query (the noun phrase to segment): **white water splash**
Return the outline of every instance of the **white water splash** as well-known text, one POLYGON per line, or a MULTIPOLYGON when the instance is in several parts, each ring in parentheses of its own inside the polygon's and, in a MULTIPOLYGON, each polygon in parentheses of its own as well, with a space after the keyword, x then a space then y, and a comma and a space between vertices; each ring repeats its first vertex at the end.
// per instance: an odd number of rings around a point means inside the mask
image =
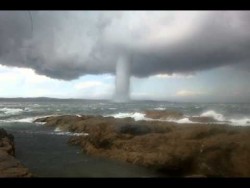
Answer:
POLYGON ((210 111, 207 111, 201 114, 200 116, 203 117, 211 117, 215 119, 216 120, 221 121, 225 121, 225 117, 223 115, 216 112, 212 110, 208 110, 210 111))
POLYGON ((149 119, 145 117, 145 114, 138 112, 134 112, 136 113, 121 113, 113 114, 105 116, 106 117, 111 117, 109 116, 116 118, 129 118, 129 117, 134 119, 135 121, 144 120, 149 120, 149 119))
POLYGON ((18 108, 1 108, 0 111, 4 113, 5 114, 10 115, 14 115, 19 114, 24 111, 22 110, 24 109, 18 108))

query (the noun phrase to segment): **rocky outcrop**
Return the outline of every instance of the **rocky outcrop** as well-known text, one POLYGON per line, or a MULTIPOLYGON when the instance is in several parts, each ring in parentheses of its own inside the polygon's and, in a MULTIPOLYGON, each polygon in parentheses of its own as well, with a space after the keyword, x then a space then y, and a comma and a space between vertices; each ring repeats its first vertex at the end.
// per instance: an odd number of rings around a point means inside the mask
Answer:
POLYGON ((166 176, 201 177, 250 177, 250 127, 237 127, 225 125, 191 124, 177 124, 173 122, 151 121, 135 121, 131 118, 119 119, 115 119, 110 117, 106 118, 99 116, 85 116, 81 117, 71 116, 56 116, 58 117, 39 118, 36 122, 46 122, 45 125, 59 127, 64 130, 79 133, 88 133, 88 136, 84 136, 72 137, 69 142, 80 146, 87 154, 106 157, 113 159, 120 160, 154 169, 166 174, 166 176))
POLYGON ((4 129, 0 129, 0 177, 31 177, 31 174, 28 169, 23 166, 14 156, 15 156, 14 137, 10 134, 7 133, 4 129))

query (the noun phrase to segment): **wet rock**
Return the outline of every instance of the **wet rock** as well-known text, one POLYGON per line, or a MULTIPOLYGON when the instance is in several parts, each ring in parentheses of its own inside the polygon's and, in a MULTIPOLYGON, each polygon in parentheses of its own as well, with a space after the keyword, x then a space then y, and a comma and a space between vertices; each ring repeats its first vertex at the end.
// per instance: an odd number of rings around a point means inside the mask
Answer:
POLYGON ((122 134, 140 135, 147 134, 153 131, 148 127, 143 125, 133 124, 126 124, 124 125, 118 125, 117 127, 117 131, 122 134))
POLYGON ((14 139, 13 135, 7 133, 4 129, 0 129, 0 177, 30 177, 32 176, 28 169, 23 166, 17 159, 14 158, 15 154, 14 139))
POLYGON ((175 120, 182 119, 184 117, 182 113, 173 111, 169 111, 165 110, 166 111, 145 111, 145 117, 153 119, 177 119, 175 120))
POLYGON ((78 117, 61 116, 59 117, 51 117, 45 120, 49 126, 61 127, 68 131, 83 133, 88 133, 88 136, 84 136, 72 137, 68 143, 79 145, 86 154, 100 156, 123 161, 157 170, 169 176, 176 176, 189 177, 193 175, 200 175, 208 177, 250 177, 250 142, 249 138, 250 132, 250 127, 237 127, 219 124, 206 124, 202 123, 186 124, 178 124, 173 122, 157 121, 136 121, 129 119, 119 119, 90 116, 78 117))

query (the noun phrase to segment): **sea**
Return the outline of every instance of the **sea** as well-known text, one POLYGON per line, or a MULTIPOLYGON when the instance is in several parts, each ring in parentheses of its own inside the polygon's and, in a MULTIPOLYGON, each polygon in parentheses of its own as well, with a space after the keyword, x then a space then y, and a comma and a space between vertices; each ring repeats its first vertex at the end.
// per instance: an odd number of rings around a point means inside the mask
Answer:
MULTIPOLYGON (((167 110, 181 112, 185 115, 183 119, 176 120, 172 119, 167 119, 163 121, 173 121, 182 126, 188 126, 189 123, 194 123, 187 118, 192 116, 201 117, 212 117, 222 124, 226 122, 231 126, 250 126, 250 104, 246 103, 192 103, 157 101, 132 101, 125 103, 117 103, 106 100, 86 100, 70 99, 66 100, 52 99, 18 99, 14 100, 8 99, 0 99, 0 128, 3 128, 14 135, 15 140, 16 158, 23 164, 37 177, 143 177, 160 177, 162 175, 155 171, 123 162, 106 159, 87 155, 81 151, 80 147, 70 145, 66 142, 73 133, 67 132, 62 132, 55 128, 47 127, 40 123, 32 122, 39 117, 43 117, 59 115, 74 115, 78 116, 85 115, 101 115, 106 117, 111 116, 117 118, 121 118, 130 117, 136 120, 143 120, 152 121, 146 118, 144 112, 147 110, 159 110, 157 111, 167 110)), ((209 125, 214 122, 208 122, 209 125)))

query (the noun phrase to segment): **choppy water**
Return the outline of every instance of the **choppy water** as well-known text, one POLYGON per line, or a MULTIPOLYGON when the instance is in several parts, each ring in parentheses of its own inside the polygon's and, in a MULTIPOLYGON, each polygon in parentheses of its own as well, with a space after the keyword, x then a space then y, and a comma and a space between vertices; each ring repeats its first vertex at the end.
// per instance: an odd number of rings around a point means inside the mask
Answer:
MULTIPOLYGON (((128 117, 132 117, 136 120, 146 119, 143 113, 146 110, 169 110, 178 111, 184 113, 186 117, 193 116, 205 116, 212 117, 222 122, 227 121, 233 126, 250 126, 250 104, 218 104, 196 103, 176 103, 164 102, 140 101, 120 104, 107 101, 86 101, 72 100, 56 101, 51 100, 46 102, 0 102, 0 127, 4 128, 15 136, 16 150, 16 157, 32 171, 36 176, 59 177, 149 177, 160 176, 156 173, 143 168, 133 166, 129 164, 91 157, 80 152, 80 148, 72 146, 68 146, 66 142, 70 135, 69 133, 58 132, 51 128, 45 127, 40 124, 36 124, 32 122, 36 118, 45 116, 71 114, 76 115, 86 114, 93 115, 113 116, 117 118, 128 117)), ((176 121, 178 123, 192 123, 186 118, 176 121)), ((165 120, 169 122, 174 120, 165 120)))

